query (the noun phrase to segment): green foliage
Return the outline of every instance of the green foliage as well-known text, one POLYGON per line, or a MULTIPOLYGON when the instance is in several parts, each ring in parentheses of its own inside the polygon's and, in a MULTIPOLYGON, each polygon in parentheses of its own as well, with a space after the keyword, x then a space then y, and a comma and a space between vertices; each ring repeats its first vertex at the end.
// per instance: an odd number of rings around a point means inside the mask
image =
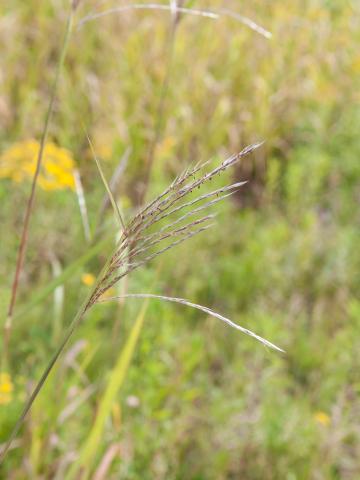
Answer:
MULTIPOLYGON (((115 367, 120 365, 138 313, 137 301, 129 300, 123 305, 101 304, 89 313, 41 394, 0 471, 0 478, 65 478, 96 427, 97 412, 104 407, 100 433, 94 436, 94 465, 100 478, 115 479, 218 480, 236 478, 256 480, 359 479, 360 332, 359 164, 359 9, 355 2, 302 0, 264 2, 259 0, 225 5, 259 22, 274 34, 270 42, 229 18, 182 17, 178 27, 163 129, 156 152, 149 193, 158 192, 189 163, 210 158, 221 159, 255 139, 266 139, 265 146, 242 164, 235 176, 250 180, 247 186, 220 208, 217 228, 166 255, 158 278, 156 262, 137 272, 117 289, 180 296, 209 306, 286 349, 286 356, 277 355, 203 314, 176 305, 151 302, 123 383, 115 367), (111 381, 116 387, 104 402, 111 381), (98 473, 110 461, 103 478, 98 473)), ((166 42, 170 16, 166 13, 134 12, 121 16, 109 16, 78 29, 70 46, 50 131, 51 140, 72 151, 80 169, 93 231, 104 192, 82 128, 84 122, 108 180, 128 145, 133 150, 119 189, 125 218, 134 210, 155 125, 162 80, 166 70, 166 42)), ((72 192, 39 192, 30 231, 29 246, 15 316, 11 347, 12 402, 0 405, 0 443, 8 437, 32 385, 39 377, 53 349, 55 288, 63 285, 65 298, 61 321, 65 329, 90 288, 80 282, 82 273, 98 273, 110 250, 113 215, 109 209, 105 216, 105 233, 91 245, 85 244, 76 198, 72 192), (55 279, 51 267, 51 254, 59 260, 63 272, 55 279)), ((4 46, 0 61, 0 153, 18 139, 39 138, 69 1, 4 0, 0 43, 4 46)), ((0 179, 1 226, 0 299, 1 325, 4 318, 28 186, 0 179)), ((91 7, 83 1, 78 16, 87 14, 91 7)), ((211 7, 224 6, 224 2, 212 1, 211 7)))

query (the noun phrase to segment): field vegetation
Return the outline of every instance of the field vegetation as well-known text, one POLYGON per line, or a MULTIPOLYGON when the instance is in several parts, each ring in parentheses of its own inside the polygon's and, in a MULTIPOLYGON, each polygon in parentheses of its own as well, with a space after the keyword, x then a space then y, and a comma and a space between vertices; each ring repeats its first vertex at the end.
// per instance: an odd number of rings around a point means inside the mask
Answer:
POLYGON ((252 0, 188 0, 159 3, 165 8, 123 9, 127 2, 84 0, 74 3, 74 21, 56 91, 31 218, 25 259, 21 272, 8 343, 5 326, 26 207, 71 7, 71 0, 1 0, 0 13, 0 322, 2 332, 0 386, 0 443, 3 450, 25 404, 79 308, 93 287, 123 228, 111 204, 115 199, 125 224, 187 169, 209 160, 208 172, 252 143, 265 142, 192 195, 204 195, 230 184, 246 181, 234 194, 211 206, 215 225, 138 268, 107 289, 100 303, 93 305, 65 348, 20 429, 0 467, 0 478, 8 479, 253 480, 355 480, 360 478, 360 208, 360 4, 355 0, 252 0), (202 311, 152 298, 123 298, 132 292, 180 298, 206 306, 282 348, 285 353, 274 351, 202 311), (109 184, 104 186, 97 162, 109 184), (106 186, 111 185, 113 198, 109 199, 106 186))

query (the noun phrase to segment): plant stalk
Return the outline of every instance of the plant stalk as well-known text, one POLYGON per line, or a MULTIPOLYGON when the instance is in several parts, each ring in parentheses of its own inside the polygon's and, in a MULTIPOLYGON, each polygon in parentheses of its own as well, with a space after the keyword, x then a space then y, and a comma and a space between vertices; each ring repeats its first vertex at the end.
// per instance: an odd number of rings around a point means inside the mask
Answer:
POLYGON ((23 266, 25 257, 28 239, 30 220, 33 208, 37 183, 40 172, 51 119, 52 117, 57 90, 67 51, 73 27, 75 10, 76 5, 72 5, 68 18, 63 42, 57 67, 48 108, 46 113, 44 125, 41 137, 40 146, 37 158, 35 171, 32 182, 30 193, 26 207, 25 215, 20 240, 18 251, 15 271, 12 285, 10 302, 8 307, 7 316, 4 327, 3 338, 3 347, 1 367, 5 369, 9 362, 9 346, 13 322, 13 314, 17 296, 20 276, 23 266))
POLYGON ((7 441, 3 450, 0 454, 0 465, 1 465, 12 443, 19 431, 27 415, 44 384, 61 354, 74 332, 81 323, 87 311, 91 305, 90 303, 93 296, 97 290, 110 263, 113 255, 110 255, 108 259, 97 278, 97 281, 84 302, 73 319, 64 336, 62 341, 46 367, 40 379, 37 383, 34 389, 26 403, 22 412, 14 427, 8 440, 7 441))

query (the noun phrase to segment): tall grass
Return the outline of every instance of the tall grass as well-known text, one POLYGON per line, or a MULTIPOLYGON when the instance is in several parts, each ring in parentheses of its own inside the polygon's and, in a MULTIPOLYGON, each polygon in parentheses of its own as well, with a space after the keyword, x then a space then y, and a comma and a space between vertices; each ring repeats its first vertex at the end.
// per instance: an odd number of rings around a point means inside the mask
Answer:
MULTIPOLYGON (((123 231, 114 252, 107 260, 99 276, 93 289, 72 321, 59 346, 33 391, 1 455, 0 460, 5 456, 27 415, 33 403, 40 392, 46 380, 72 335, 84 319, 86 314, 113 286, 130 273, 146 264, 181 243, 207 230, 213 225, 209 222, 215 217, 210 214, 201 216, 203 210, 222 200, 242 186, 243 182, 230 185, 189 199, 192 193, 213 179, 238 163, 242 158, 258 148, 261 144, 255 144, 234 155, 209 172, 202 172, 207 164, 201 164, 187 170, 176 178, 165 190, 152 201, 140 210, 127 225, 122 223, 123 231), (176 218, 174 214, 181 215, 176 218)), ((180 299, 170 299, 170 300, 200 309, 206 313, 210 314, 258 340, 265 345, 280 351, 282 350, 250 331, 239 326, 222 316, 213 312, 209 309, 180 299)), ((114 207, 122 222, 122 218, 118 209, 114 207)), ((103 176, 103 182, 107 183, 103 176)), ((107 186, 110 195, 110 190, 107 186)))
POLYGON ((18 290, 19 280, 25 257, 31 216, 34 204, 36 187, 41 168, 45 145, 47 140, 50 124, 53 112, 55 99, 59 82, 65 59, 73 27, 75 12, 78 4, 78 0, 74 0, 71 5, 64 36, 63 44, 61 48, 54 81, 51 92, 50 100, 46 114, 40 142, 40 146, 37 158, 35 171, 32 182, 30 194, 26 205, 24 219, 17 257, 15 272, 11 292, 11 296, 7 313, 7 317, 4 325, 3 340, 3 347, 1 365, 1 369, 6 369, 9 361, 9 345, 12 327, 15 304, 18 290))
MULTIPOLYGON (((209 229, 214 216, 210 214, 201 216, 202 211, 224 199, 244 184, 240 182, 189 199, 194 191, 239 162, 245 156, 261 145, 255 144, 234 155, 209 172, 204 173, 205 164, 198 164, 181 174, 158 196, 143 208, 126 224, 106 179, 89 136, 86 136, 100 175, 109 196, 110 201, 120 223, 121 235, 114 252, 107 260, 91 292, 75 316, 53 356, 31 394, 7 442, 0 455, 0 463, 4 459, 36 398, 39 394, 62 352, 89 310, 116 284, 130 273, 183 242, 209 229)), ((73 0, 68 18, 63 45, 61 49, 55 77, 40 143, 29 199, 27 204, 17 260, 11 298, 4 332, 3 361, 5 365, 20 274, 23 265, 29 228, 30 217, 32 213, 36 186, 40 171, 54 105, 55 98, 73 26, 75 12, 80 2, 73 0)), ((165 97, 167 92, 177 25, 179 21, 179 13, 188 13, 213 18, 219 18, 215 13, 184 8, 176 3, 169 7, 174 16, 170 30, 168 67, 163 83, 158 107, 155 133, 149 152, 145 186, 149 181, 156 148, 160 138, 165 97)), ((184 300, 161 296, 155 298, 184 304, 201 310, 221 320, 258 340, 265 345, 280 351, 283 351, 266 340, 207 308, 184 300)), ((84 215, 84 195, 77 176, 76 183, 78 194, 81 198, 79 202, 86 235, 88 240, 90 233, 87 219, 84 215)), ((125 11, 128 7, 123 7, 87 17, 80 24, 106 14, 125 11)), ((162 5, 131 5, 129 9, 164 9, 162 5)), ((129 363, 129 357, 139 332, 138 328, 134 339, 130 336, 129 352, 121 363, 129 363)), ((256 25, 239 17, 240 21, 263 34, 256 25)), ((123 298, 132 296, 124 294, 123 298)), ((225 9, 222 13, 229 14, 225 9)))
MULTIPOLYGON (((105 261, 116 234, 113 270, 98 291, 80 324, 71 334, 74 344, 43 387, 2 468, 6 478, 65 478, 70 469, 97 478, 191 478, 314 478, 358 478, 357 366, 359 303, 357 299, 359 255, 357 245, 358 116, 356 112, 358 9, 353 2, 265 2, 243 3, 244 12, 262 18, 274 35, 252 36, 235 21, 235 14, 224 16, 216 0, 196 14, 182 11, 171 62, 163 59, 176 9, 164 4, 156 17, 147 7, 107 13, 109 3, 99 4, 81 25, 62 74, 50 137, 72 149, 78 161, 88 208, 90 229, 83 211, 84 233, 92 243, 86 245, 77 209, 66 211, 72 198, 39 196, 38 215, 33 215, 28 266, 19 277, 24 288, 13 312, 13 335, 9 354, 14 386, 14 402, 0 407, 2 441, 6 441, 33 378, 40 376, 42 367, 85 293, 78 272, 96 272, 105 261), (190 193, 165 211, 144 231, 131 230, 136 214, 130 201, 138 197, 157 123, 161 124, 150 181, 146 185, 149 197, 194 158, 226 158, 224 147, 231 152, 262 137, 268 142, 224 173, 234 186, 222 187, 225 178, 213 178, 213 195, 190 193), (216 329, 210 318, 214 313, 223 322, 232 320, 194 302, 211 305, 245 326, 254 325, 263 338, 278 338, 289 353, 285 359, 269 355, 225 329, 216 329), (121 190, 115 173, 105 200, 91 157, 99 161, 107 191, 107 178, 119 166, 121 190), (235 192, 234 202, 226 202, 219 229, 210 227, 215 220, 208 209, 235 192), (65 290, 64 312, 55 318, 49 294, 65 290), (125 228, 114 225, 105 212, 109 204, 119 205, 125 228), (150 261, 171 250, 159 280, 150 261), (263 201, 238 213, 234 205, 248 195, 250 207, 254 192, 263 201), (132 297, 147 299, 146 322, 137 315, 132 297), (208 320, 195 327, 196 312, 178 308, 183 305, 204 312, 208 320), (129 146, 133 150, 124 176, 121 158, 129 146), (84 121, 94 152, 92 156, 82 129, 84 121), (101 145, 112 152, 102 161, 101 145), (189 67, 189 51, 196 61, 189 67), (178 241, 185 244, 171 254, 178 241), (159 315, 173 321, 159 323, 159 315), (127 228, 132 234, 118 238, 127 228), (251 181, 241 189, 242 179, 251 181), (186 242, 191 234, 199 239, 186 242)), ((0 137, 5 145, 24 134, 42 136, 37 113, 48 94, 49 75, 53 70, 64 19, 56 1, 53 12, 31 0, 27 3, 5 2, 5 16, 1 19, 5 80, 0 74, 0 137), (30 45, 22 53, 17 46, 30 45)), ((20 224, 19 206, 10 219, 5 213, 22 203, 23 188, 0 183, 3 257, 0 268, 5 283, 12 264, 13 239, 9 236, 20 224)))

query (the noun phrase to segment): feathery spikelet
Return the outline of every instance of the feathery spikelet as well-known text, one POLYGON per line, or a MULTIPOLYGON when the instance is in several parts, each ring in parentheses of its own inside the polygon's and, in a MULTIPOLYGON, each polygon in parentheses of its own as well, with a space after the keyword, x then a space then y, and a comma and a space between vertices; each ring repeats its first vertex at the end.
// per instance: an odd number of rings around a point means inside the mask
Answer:
POLYGON ((238 182, 201 195, 191 199, 187 199, 194 191, 237 163, 245 156, 253 151, 262 144, 258 143, 247 147, 239 153, 232 156, 224 161, 210 172, 202 173, 208 162, 190 168, 181 174, 159 195, 152 201, 138 212, 132 220, 126 225, 115 252, 85 308, 85 312, 108 290, 122 278, 131 272, 167 251, 192 237, 210 228, 214 215, 210 214, 198 217, 201 212, 227 197, 239 189, 245 182, 238 182), (181 214, 179 218, 174 218, 174 214, 181 214), (167 221, 164 226, 161 221, 167 221))
MULTIPOLYGON (((258 143, 247 147, 239 153, 230 157, 210 172, 199 175, 208 163, 200 164, 188 169, 176 178, 169 187, 145 207, 123 228, 122 233, 114 254, 110 257, 98 279, 93 290, 71 323, 62 341, 35 387, 10 435, 0 455, 0 465, 4 458, 48 376, 72 335, 83 319, 87 311, 96 303, 104 301, 103 295, 116 283, 131 272, 174 247, 211 227, 210 221, 215 217, 211 214, 205 215, 187 222, 190 217, 196 217, 199 213, 232 194, 246 182, 235 183, 190 199, 186 199, 193 191, 234 165, 262 144, 258 143), (179 218, 174 218, 174 214, 180 214, 179 218), (166 220, 165 226, 161 224, 162 220, 166 220)), ((220 320, 225 323, 257 340, 266 346, 282 352, 283 350, 249 330, 238 325, 232 321, 207 307, 193 303, 185 299, 160 295, 146 294, 137 293, 124 295, 116 298, 153 298, 180 304, 197 309, 220 320)))

